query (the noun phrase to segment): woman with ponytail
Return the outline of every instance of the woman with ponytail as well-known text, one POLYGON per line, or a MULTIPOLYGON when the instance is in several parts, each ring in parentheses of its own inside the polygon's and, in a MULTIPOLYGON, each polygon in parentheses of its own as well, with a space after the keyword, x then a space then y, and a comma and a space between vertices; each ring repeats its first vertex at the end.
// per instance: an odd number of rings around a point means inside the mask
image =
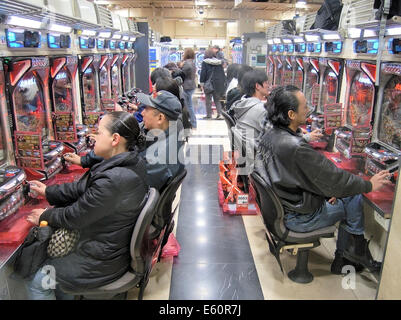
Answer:
MULTIPOLYGON (((145 181, 146 169, 145 162, 138 154, 136 147, 141 140, 140 129, 135 117, 126 112, 112 112, 104 116, 100 121, 98 131, 95 135, 96 143, 94 149, 95 154, 104 160, 92 166, 90 170, 77 182, 59 185, 47 186, 38 181, 31 181, 31 190, 45 197, 53 208, 46 209, 35 209, 27 219, 36 225, 43 221, 47 221, 49 225, 55 229, 62 228, 79 231, 80 237, 73 252, 63 257, 48 259, 44 265, 54 267, 57 283, 71 290, 89 289, 105 285, 121 277, 128 269, 131 261, 130 252, 130 242, 133 229, 139 214, 146 201, 148 187, 145 181)), ((54 299, 58 297, 67 298, 57 286, 56 290, 43 288, 42 281, 46 274, 40 269, 31 280, 27 282, 28 296, 32 299, 54 299)))

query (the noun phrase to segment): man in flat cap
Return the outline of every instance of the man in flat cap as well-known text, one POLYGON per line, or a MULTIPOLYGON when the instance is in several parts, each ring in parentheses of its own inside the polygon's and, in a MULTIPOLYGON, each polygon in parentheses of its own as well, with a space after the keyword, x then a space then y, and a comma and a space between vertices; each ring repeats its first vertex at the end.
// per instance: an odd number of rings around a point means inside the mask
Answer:
MULTIPOLYGON (((161 90, 150 96, 143 93, 137 93, 137 100, 145 106, 142 112, 143 122, 143 126, 142 130, 146 137, 145 148, 139 152, 146 160, 147 182, 150 187, 154 187, 161 191, 168 181, 176 176, 185 166, 179 161, 184 159, 183 150, 184 141, 182 131, 183 129, 182 122, 177 120, 182 112, 182 107, 180 102, 176 96, 167 91, 161 90)), ((91 152, 81 158, 75 154, 66 154, 65 159, 69 162, 80 165, 86 168, 90 168, 95 164, 103 160, 103 158, 96 156, 92 150, 91 152)))
POLYGON ((182 111, 182 107, 177 97, 168 91, 161 90, 151 96, 141 93, 137 95, 137 100, 147 107, 142 112, 144 128, 146 135, 146 148, 144 154, 147 164, 147 183, 151 186, 161 190, 166 183, 184 169, 184 165, 180 161, 183 157, 183 147, 184 141, 180 137, 180 132, 182 129, 177 120, 182 111))

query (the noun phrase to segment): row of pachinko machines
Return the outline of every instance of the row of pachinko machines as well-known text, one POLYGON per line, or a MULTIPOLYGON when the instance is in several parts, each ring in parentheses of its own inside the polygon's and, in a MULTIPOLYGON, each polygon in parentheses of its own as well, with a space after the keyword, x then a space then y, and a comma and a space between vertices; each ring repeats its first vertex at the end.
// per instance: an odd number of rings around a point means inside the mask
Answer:
POLYGON ((390 218, 393 205, 401 151, 401 17, 389 15, 381 28, 380 18, 375 17, 374 0, 345 0, 336 30, 315 29, 316 13, 278 23, 268 28, 263 38, 260 33, 245 34, 240 38, 231 40, 232 51, 237 63, 246 63, 253 67, 266 70, 270 90, 283 85, 295 85, 303 91, 310 106, 313 110, 304 129, 308 131, 319 129, 325 134, 321 140, 310 143, 317 150, 323 153, 337 166, 367 179, 381 170, 389 170, 393 184, 384 188, 379 192, 372 192, 365 195, 365 200, 384 218, 390 218))
POLYGON ((86 171, 78 166, 67 164, 62 156, 69 151, 84 156, 94 145, 88 134, 96 132, 99 119, 107 111, 122 110, 134 112, 131 103, 135 103, 135 64, 136 56, 134 45, 137 38, 142 36, 134 22, 110 12, 107 8, 85 0, 59 1, 41 1, 5 0, 0 2, 0 13, 4 18, 0 27, 0 38, 5 40, 0 43, 0 265, 4 264, 22 241, 32 225, 24 218, 36 207, 48 207, 45 199, 28 197, 29 185, 26 181, 39 180, 48 185, 76 181, 86 171))
POLYGON ((381 170, 390 170, 392 184, 380 191, 366 194, 365 198, 372 207, 386 219, 391 215, 399 169, 398 163, 401 152, 401 24, 396 17, 386 20, 385 29, 381 30, 380 21, 375 19, 374 0, 344 1, 338 30, 310 29, 316 18, 316 13, 307 15, 294 21, 296 33, 285 29, 285 23, 280 23, 267 29, 265 43, 267 52, 265 65, 270 89, 280 86, 292 84, 303 90, 309 105, 313 109, 305 129, 309 131, 320 128, 325 136, 321 140, 311 143, 313 147, 323 153, 337 166, 367 179, 381 170), (382 30, 384 37, 379 37, 382 30))

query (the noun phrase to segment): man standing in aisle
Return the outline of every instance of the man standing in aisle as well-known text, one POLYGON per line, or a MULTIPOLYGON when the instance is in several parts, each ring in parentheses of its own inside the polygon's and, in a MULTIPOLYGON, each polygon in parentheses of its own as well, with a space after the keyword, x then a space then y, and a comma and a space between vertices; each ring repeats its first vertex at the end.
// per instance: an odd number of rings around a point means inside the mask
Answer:
POLYGON ((288 229, 297 232, 308 232, 333 225, 340 220, 335 258, 331 266, 331 273, 340 274, 344 265, 353 264, 358 270, 362 266, 373 272, 379 272, 382 264, 373 260, 364 236, 364 217, 362 205, 362 194, 377 190, 389 183, 387 171, 382 171, 367 181, 360 177, 338 168, 323 155, 313 149, 302 137, 299 126, 305 124, 309 110, 304 94, 297 88, 293 86, 277 87, 271 93, 266 104, 267 108, 268 118, 272 125, 261 137, 255 163, 255 171, 260 172, 262 176, 267 175, 274 190, 280 199, 285 211, 284 222, 288 229))

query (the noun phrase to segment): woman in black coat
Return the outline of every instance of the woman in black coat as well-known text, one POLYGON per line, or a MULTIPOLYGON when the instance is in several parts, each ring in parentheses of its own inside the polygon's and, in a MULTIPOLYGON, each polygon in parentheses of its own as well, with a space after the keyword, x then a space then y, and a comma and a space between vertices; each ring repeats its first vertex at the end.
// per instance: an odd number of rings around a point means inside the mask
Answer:
MULTIPOLYGON (((127 151, 138 143, 140 131, 136 118, 126 112, 112 112, 100 120, 98 132, 95 136, 96 143, 94 149, 96 155, 104 158, 105 160, 93 166, 79 181, 60 185, 47 186, 37 181, 31 182, 31 190, 45 196, 49 203, 56 207, 45 210, 36 208, 27 219, 36 225, 45 220, 53 229, 62 228, 79 231, 80 237, 74 251, 66 256, 58 258, 49 258, 44 265, 54 267, 57 283, 70 290, 95 288, 113 282, 124 274, 128 269, 131 261, 130 252, 130 242, 133 229, 140 212, 144 205, 148 187, 145 182, 146 169, 144 160, 134 151, 127 151)), ((60 291, 42 288, 43 276, 41 268, 31 281, 27 283, 28 293, 31 299, 54 299, 60 291)))
POLYGON ((222 64, 222 60, 215 58, 213 51, 210 49, 205 52, 204 59, 202 63, 200 78, 200 83, 203 88, 205 94, 206 102, 206 108, 207 114, 204 119, 212 119, 212 96, 217 110, 217 117, 214 119, 222 120, 224 119, 221 114, 222 108, 220 100, 224 96, 225 92, 226 84, 226 79, 224 71, 222 64))

